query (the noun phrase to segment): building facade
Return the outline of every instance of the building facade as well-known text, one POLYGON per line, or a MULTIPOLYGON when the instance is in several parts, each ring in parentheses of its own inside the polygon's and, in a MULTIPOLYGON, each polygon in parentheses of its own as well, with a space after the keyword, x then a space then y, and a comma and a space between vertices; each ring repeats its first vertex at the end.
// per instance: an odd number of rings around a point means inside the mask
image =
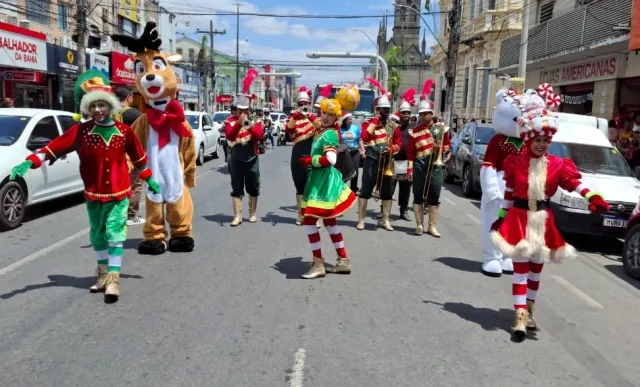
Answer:
MULTIPOLYGON (((526 87, 534 87, 543 82, 551 82, 562 101, 559 110, 563 112, 591 115, 611 119, 616 113, 640 109, 637 90, 640 85, 640 60, 636 52, 629 52, 629 42, 630 24, 633 0, 599 0, 575 2, 570 0, 537 0, 535 12, 531 12, 526 74, 526 87)), ((501 52, 498 72, 516 76, 519 60, 520 35, 501 41, 501 52)))
MULTIPOLYGON (((456 65, 456 74, 454 88, 453 115, 458 117, 458 121, 465 119, 490 120, 495 101, 494 96, 503 83, 496 78, 492 72, 499 65, 501 46, 501 41, 519 33, 522 27, 522 0, 462 0, 462 8, 460 41, 456 65)), ((444 113, 446 109, 446 85, 447 53, 450 32, 448 15, 443 13, 440 17, 439 43, 432 48, 432 54, 429 62, 435 75, 435 103, 437 111, 444 113)), ((451 6, 450 2, 440 1, 440 9, 449 11, 451 6)))
POLYGON ((160 6, 159 8, 158 23, 159 34, 162 41, 162 45, 161 49, 166 52, 175 53, 176 51, 176 16, 164 8, 160 6))

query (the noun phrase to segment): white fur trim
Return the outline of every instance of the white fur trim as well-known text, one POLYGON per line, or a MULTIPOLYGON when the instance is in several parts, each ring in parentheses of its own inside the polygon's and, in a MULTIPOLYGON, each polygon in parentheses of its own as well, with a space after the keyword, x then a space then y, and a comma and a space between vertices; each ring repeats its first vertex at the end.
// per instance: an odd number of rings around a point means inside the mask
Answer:
POLYGON ((82 98, 80 104, 80 111, 85 114, 89 115, 89 107, 93 102, 100 101, 104 101, 108 103, 112 107, 111 113, 118 113, 121 109, 120 102, 114 94, 103 91, 93 91, 85 94, 82 98))
POLYGON ((494 167, 488 166, 482 166, 480 170, 480 179, 482 194, 490 200, 495 200, 501 198, 503 195, 500 185, 500 179, 498 175, 497 171, 494 167))
POLYGON ((547 158, 543 156, 538 158, 531 158, 530 160, 528 174, 528 187, 527 194, 529 201, 529 209, 534 210, 537 205, 533 202, 546 200, 545 190, 547 174, 547 158))
POLYGON ((327 159, 332 166, 336 164, 337 160, 337 153, 332 151, 328 151, 330 152, 326 152, 326 155, 327 159))
POLYGON ((491 231, 490 236, 491 240, 496 248, 506 256, 512 257, 516 259, 521 258, 525 258, 538 263, 549 262, 559 263, 562 259, 575 257, 577 253, 575 249, 572 245, 566 244, 558 249, 553 251, 544 245, 536 251, 533 251, 531 244, 525 239, 521 240, 516 246, 512 245, 507 242, 498 231, 491 231))
POLYGON ((502 203, 502 207, 506 209, 513 207, 513 205, 514 201, 510 200, 503 200, 502 203))
POLYGON ((576 187, 575 192, 577 192, 579 195, 582 191, 583 190, 589 188, 585 185, 581 183, 582 184, 580 184, 576 187))

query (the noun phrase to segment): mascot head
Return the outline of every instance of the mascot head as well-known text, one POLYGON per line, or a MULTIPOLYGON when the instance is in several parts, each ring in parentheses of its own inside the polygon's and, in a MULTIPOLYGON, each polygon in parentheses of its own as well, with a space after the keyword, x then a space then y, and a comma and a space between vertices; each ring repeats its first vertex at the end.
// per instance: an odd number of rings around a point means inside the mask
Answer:
POLYGON ((493 112, 492 121, 495 131, 509 137, 519 137, 519 129, 518 122, 522 115, 521 106, 513 90, 501 89, 496 96, 496 105, 493 112))
POLYGON ((159 50, 162 42, 159 37, 155 22, 149 21, 146 25, 143 33, 140 38, 135 38, 123 35, 112 35, 113 40, 120 43, 134 53, 131 59, 125 63, 126 69, 134 71, 136 79, 136 83, 137 89, 145 99, 147 101, 153 101, 176 98, 178 85, 176 76, 170 64, 179 62, 183 57, 179 54, 166 54, 159 50))

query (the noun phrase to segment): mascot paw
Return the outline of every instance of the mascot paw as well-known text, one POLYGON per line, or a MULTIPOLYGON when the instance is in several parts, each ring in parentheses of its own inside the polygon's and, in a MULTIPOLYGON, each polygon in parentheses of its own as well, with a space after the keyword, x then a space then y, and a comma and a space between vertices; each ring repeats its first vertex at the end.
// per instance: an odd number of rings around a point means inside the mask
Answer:
POLYGON ((195 242, 192 237, 177 237, 169 239, 169 251, 174 252, 191 252, 194 250, 195 242))
POLYGON ((486 276, 495 277, 500 277, 502 274, 503 270, 501 260, 492 260, 488 261, 485 261, 482 266, 482 271, 486 276))
POLYGON ((513 269, 514 271, 512 259, 510 258, 503 258, 502 261, 501 265, 502 267, 502 273, 505 274, 513 274, 513 269))
POLYGON ((165 253, 166 249, 166 245, 165 241, 145 241, 140 242, 138 249, 138 253, 142 255, 159 255, 165 253))

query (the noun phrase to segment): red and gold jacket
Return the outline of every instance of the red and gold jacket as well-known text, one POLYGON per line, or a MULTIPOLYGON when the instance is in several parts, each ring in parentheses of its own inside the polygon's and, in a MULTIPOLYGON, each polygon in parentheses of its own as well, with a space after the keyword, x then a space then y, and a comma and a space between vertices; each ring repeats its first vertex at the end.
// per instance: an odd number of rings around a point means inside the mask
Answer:
POLYGON ((253 143, 253 152, 257 157, 259 154, 259 142, 263 139, 264 133, 262 125, 260 122, 252 123, 249 129, 243 128, 238 117, 232 116, 234 117, 229 117, 224 129, 226 138, 230 143, 230 148, 240 145, 241 146, 249 146, 253 143))
POLYGON ((366 147, 365 156, 375 159, 378 159, 381 153, 385 152, 388 147, 391 146, 392 154, 398 153, 402 147, 402 136, 395 136, 395 126, 391 135, 386 134, 388 132, 377 117, 365 122, 362 126, 361 138, 366 147))
POLYGON ((316 129, 319 128, 319 122, 317 117, 312 113, 305 117, 297 112, 294 112, 288 117, 285 129, 285 131, 292 137, 293 147, 302 141, 312 138, 316 129))
MULTIPOLYGON (((409 139, 408 154, 409 165, 408 170, 409 174, 413 173, 413 165, 416 160, 428 158, 437 148, 433 137, 435 130, 445 130, 444 126, 437 126, 437 129, 433 128, 434 124, 432 121, 431 123, 426 125, 420 124, 414 127, 410 133, 409 139)), ((451 144, 450 139, 449 132, 445 132, 442 138, 442 154, 450 151, 451 144)), ((432 160, 435 161, 435 156, 432 160)))

